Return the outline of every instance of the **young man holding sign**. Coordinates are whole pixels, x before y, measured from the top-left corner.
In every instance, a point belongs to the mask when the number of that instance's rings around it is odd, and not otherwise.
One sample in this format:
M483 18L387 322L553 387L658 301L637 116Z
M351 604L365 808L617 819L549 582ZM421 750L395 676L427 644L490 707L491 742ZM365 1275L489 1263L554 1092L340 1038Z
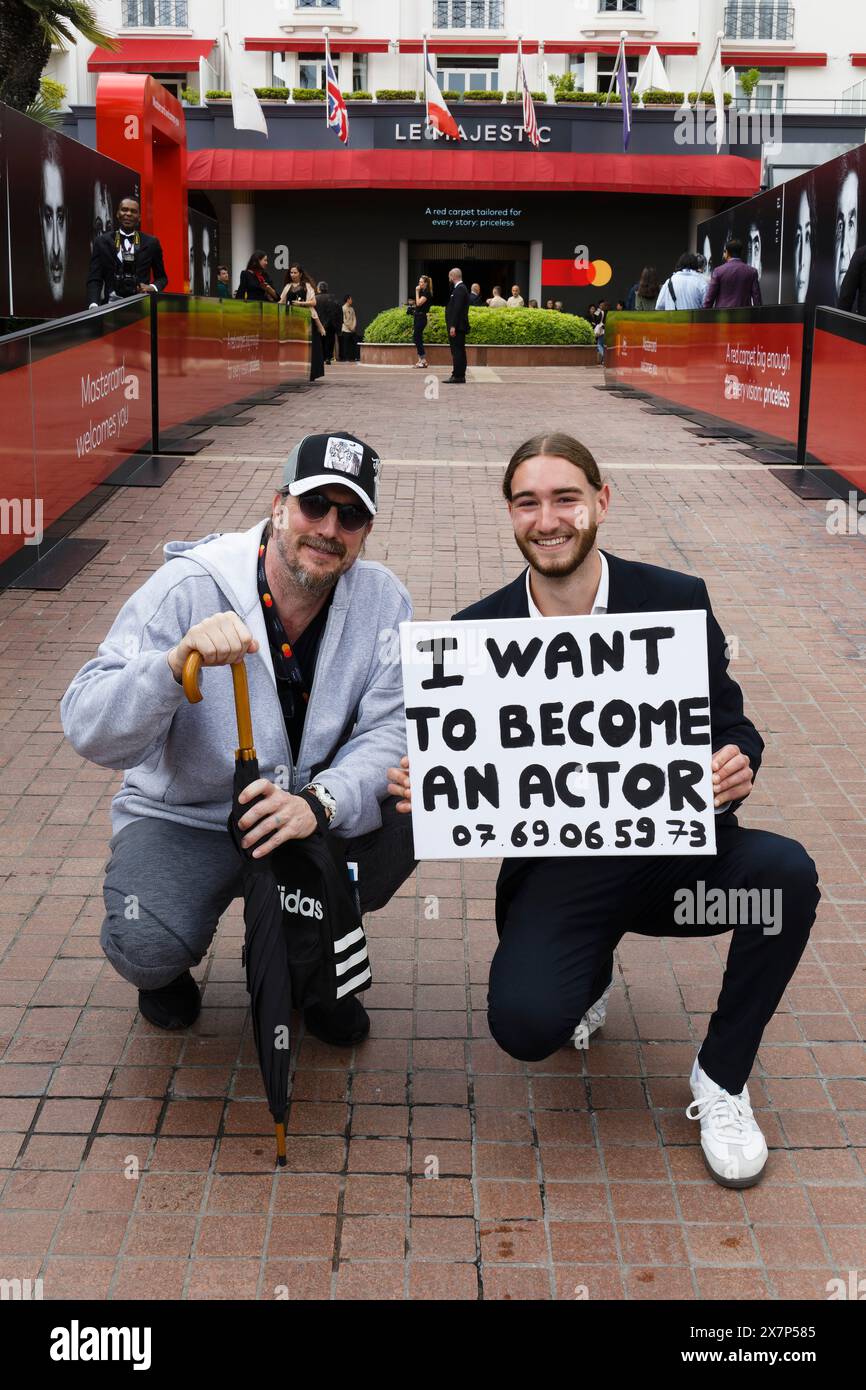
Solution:
M730 676L724 639L702 579L600 552L596 535L608 512L611 494L590 452L567 434L531 438L514 453L502 482L518 546L529 564L516 581L466 609L424 641L414 624L405 627L404 668L409 746L415 772L414 830L419 858L436 843L440 855L505 855L497 886L496 914L499 943L491 965L488 1016L491 1033L507 1054L535 1062L603 1023L616 945L624 934L702 936L733 930L721 992L689 1079L694 1099L686 1114L700 1120L702 1151L712 1176L725 1186L748 1187L759 1180L767 1159L767 1146L752 1112L746 1085L760 1042L803 953L820 896L814 863L799 842L773 833L739 827L734 813L751 791L765 744L744 713L741 690ZM403 811L413 808L407 759L388 784Z

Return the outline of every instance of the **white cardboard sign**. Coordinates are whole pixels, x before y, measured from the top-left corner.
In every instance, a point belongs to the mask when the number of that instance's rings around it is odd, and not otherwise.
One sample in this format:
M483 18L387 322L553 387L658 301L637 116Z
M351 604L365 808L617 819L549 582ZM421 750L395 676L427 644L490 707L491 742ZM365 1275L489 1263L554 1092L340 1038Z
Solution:
M415 850L419 859L617 855L706 855L715 853L706 621L703 609L578 617L401 624L400 631Z

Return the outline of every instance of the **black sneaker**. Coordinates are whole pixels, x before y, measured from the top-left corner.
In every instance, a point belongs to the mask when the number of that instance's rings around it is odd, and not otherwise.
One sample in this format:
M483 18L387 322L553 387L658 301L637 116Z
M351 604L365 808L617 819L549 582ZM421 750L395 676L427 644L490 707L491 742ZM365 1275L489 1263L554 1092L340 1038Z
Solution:
M201 1007L201 997L200 992L188 969L165 987L153 990L139 990L138 999L140 1012L148 1021L158 1027L171 1030L189 1027L198 1017Z
M322 1041L331 1045L344 1047L353 1046L365 1040L370 1031L369 1015L357 997L353 995L341 1001L334 1007L327 1009L320 1005L310 1007L304 1010L304 1019L307 1032Z

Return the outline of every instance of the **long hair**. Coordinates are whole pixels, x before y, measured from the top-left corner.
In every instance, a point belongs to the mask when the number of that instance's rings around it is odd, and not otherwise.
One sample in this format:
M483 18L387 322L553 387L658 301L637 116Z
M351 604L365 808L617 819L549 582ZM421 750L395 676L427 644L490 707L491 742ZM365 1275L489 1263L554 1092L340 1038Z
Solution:
M251 271L262 270L260 263L262 259L267 253L265 250L254 250L249 260L246 268Z
M316 287L312 279L300 263L293 262L288 268L285 274L284 282L284 286L292 284L291 275L291 270L296 269L299 273L299 283L306 286L312 286L314 292Z
M432 296L432 281L430 275L422 274L419 278L419 284L425 287L428 293Z
M582 470L591 486L598 491L602 488L603 482L598 465L590 451L574 437L564 432L555 431L534 436L519 446L512 455L504 474L502 488L505 498L511 502L513 476L520 464L526 460L540 455L564 459Z
M638 285L637 293L642 297L649 298L657 297L660 289L658 275L655 267L651 266L647 266L643 268Z

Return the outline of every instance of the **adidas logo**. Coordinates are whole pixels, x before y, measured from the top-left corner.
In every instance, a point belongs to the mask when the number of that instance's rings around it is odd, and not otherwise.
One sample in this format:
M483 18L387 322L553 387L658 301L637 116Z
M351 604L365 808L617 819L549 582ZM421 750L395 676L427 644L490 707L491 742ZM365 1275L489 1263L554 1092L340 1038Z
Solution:
M310 918L315 917L318 921L323 919L323 908L320 900L310 897L302 897L298 889L288 892L282 885L278 885L281 905L283 911Z

